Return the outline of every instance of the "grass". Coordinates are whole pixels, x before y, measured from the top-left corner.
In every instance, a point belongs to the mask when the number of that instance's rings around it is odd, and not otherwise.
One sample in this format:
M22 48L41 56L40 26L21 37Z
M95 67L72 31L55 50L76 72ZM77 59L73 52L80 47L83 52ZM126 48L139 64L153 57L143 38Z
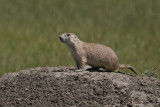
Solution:
M140 74L152 68L156 68L160 76L160 19L160 0L152 0L148 1L144 0L137 0L131 1L123 0L119 1L115 0L70 0L34 0L30 1L26 0L1 0L0 3L0 75L1 75L7 72L13 72L18 71L22 69L33 67L42 66L74 66L74 62L66 46L59 41L58 36L59 35L65 32L72 32L78 35L79 38L84 41L98 43L110 46L117 54L121 63L128 63L134 66ZM123 72L129 72L131 71L125 70Z

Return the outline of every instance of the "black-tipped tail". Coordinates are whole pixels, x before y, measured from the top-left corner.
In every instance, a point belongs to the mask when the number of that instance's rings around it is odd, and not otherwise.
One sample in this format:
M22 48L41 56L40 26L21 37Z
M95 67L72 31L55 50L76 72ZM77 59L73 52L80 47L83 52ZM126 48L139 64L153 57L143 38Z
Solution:
M135 67L130 66L132 65L119 64L119 68L122 69L127 68L134 72L136 75L138 74L134 68Z

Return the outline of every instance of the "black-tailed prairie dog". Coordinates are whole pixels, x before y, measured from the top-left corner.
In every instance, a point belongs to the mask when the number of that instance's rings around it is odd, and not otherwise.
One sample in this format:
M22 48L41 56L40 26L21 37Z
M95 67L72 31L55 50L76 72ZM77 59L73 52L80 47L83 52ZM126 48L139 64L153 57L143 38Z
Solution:
M100 68L104 68L105 70L113 72L118 70L119 69L127 68L131 70L132 70L136 75L137 73L133 67L129 65L123 64L119 64L119 61L117 56L113 50L110 47L99 44L91 43L87 43L80 40L75 34L71 33L65 33L59 36L59 37L61 41L67 45L75 61L76 65L79 70L83 69L85 65L86 64L96 69Z

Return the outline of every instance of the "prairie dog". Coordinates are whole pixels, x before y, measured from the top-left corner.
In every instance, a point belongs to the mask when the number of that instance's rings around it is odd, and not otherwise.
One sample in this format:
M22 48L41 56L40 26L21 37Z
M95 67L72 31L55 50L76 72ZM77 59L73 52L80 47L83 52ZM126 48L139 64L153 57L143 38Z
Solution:
M110 47L99 44L91 43L87 43L80 40L75 34L71 33L65 33L61 35L60 34L59 38L61 41L67 45L73 57L75 62L78 69L83 69L85 65L86 64L96 69L101 68L103 68L108 71L114 72L118 70L118 69L122 69L127 68L131 70L136 74L138 73L136 71L132 66L124 64L119 64L119 61L117 56L113 50Z

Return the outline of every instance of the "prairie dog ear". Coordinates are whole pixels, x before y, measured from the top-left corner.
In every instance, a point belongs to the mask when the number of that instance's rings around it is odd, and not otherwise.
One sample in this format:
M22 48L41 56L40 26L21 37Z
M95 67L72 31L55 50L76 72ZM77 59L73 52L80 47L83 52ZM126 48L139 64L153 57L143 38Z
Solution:
M76 38L78 37L74 34L71 35L75 38Z
M77 44L77 37L76 36L72 34L70 38L70 42L73 44Z

